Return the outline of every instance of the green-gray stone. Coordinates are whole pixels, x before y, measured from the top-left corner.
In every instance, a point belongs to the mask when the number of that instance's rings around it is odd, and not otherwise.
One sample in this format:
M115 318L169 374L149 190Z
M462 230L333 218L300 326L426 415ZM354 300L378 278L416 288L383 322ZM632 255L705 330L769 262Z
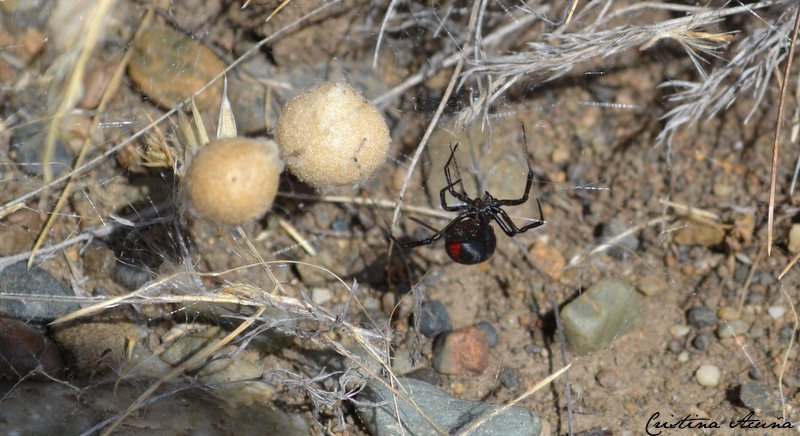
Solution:
M639 304L639 296L633 287L621 279L607 278L598 281L592 285L579 297L565 306L561 312L566 338L569 344L579 353L583 353L599 349L608 345L614 340L635 328L641 319L641 312Z
M457 434L472 428L470 435L481 436L507 435L532 436L540 436L542 429L542 423L539 417L528 408L516 406L506 408L486 402L472 401L453 398L443 391L425 382L408 378L401 378L396 381L401 386L396 386L397 391L402 392L415 403L418 409L413 408L406 402L394 396L391 390L379 382L374 380L368 382L364 390L358 394L359 408L358 412L363 422L374 436L393 436L408 435L421 436L447 434ZM420 410L438 427L438 431L416 410ZM399 410L399 420L395 411Z

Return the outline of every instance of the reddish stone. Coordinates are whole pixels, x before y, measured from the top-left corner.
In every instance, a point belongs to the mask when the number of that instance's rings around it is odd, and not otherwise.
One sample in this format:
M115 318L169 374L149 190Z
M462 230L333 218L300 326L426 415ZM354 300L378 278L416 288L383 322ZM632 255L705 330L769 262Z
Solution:
M461 375L468 371L479 375L488 367L490 350L488 336L485 330L471 326L442 334L436 338L433 348L433 366L439 373L451 375Z

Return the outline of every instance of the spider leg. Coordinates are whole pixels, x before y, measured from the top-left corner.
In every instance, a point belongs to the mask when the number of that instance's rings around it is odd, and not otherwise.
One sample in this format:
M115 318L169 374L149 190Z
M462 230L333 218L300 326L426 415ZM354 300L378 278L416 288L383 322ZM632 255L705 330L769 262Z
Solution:
M498 207L493 207L489 210L493 213L493 217L503 232L510 237L512 237L516 235L541 226L546 223L543 216L540 202L537 198L537 203L540 214L540 218L535 220L531 223L519 228L516 225L502 208Z
M421 220L410 216L410 219L435 232L432 236L416 241L402 242L398 240L392 235L390 235L391 239L399 246L404 249L409 249L425 245L431 244L442 237L443 230L439 230L435 228Z
M457 217L442 229L438 231L434 228L418 219L412 218L413 220L436 232L429 237L416 241L402 242L398 240L392 235L390 235L391 239L403 249L409 249L425 245L429 245L442 238L443 235L447 233L448 230L462 221L475 216L474 212L465 211L457 216Z
M464 203L468 203L469 199L459 197L453 189L454 185L461 183L461 178L451 183L441 190L440 191L440 198L441 204L444 210L452 212L465 210L465 205L447 205L446 200L446 192L449 190L453 196ZM449 183L449 176L448 181ZM463 183L462 188L463 190Z
M454 206L446 206L445 193L448 190L453 197L465 203L469 203L469 197L464 189L463 180L460 173L460 168L457 159L455 159L455 152L459 144L460 143L456 143L455 146L451 147L451 154L444 168L445 177L448 185L440 191L440 196L442 205L445 210L454 211L448 207L452 208ZM450 163L454 161L456 170L457 180L453 183L450 171ZM454 186L459 184L460 192L456 192Z
M527 164L528 171L526 185L524 193L522 197L518 199L504 199L496 200L496 204L499 206L514 206L523 204L528 200L533 180L534 172L530 160L530 156L527 142L527 138L524 126L521 122L523 141L523 147Z

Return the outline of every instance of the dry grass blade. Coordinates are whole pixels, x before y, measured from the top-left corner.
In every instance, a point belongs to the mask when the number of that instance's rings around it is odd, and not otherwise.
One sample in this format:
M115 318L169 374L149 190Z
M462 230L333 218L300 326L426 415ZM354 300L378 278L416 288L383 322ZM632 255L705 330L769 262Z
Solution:
M92 24L106 22L105 18L114 0L104 0L97 3L85 21L89 29L85 37L81 39L82 45L80 55L74 67L62 102L49 126L47 138L44 145L43 161L44 165L43 172L44 183L47 188L53 178L50 167L55 148L58 121L70 111L79 97L86 65L100 35L102 27ZM113 96L111 90L115 90L122 77L130 55L126 54L109 83L98 106L97 114L93 117L89 131L85 138L80 151L74 163L74 170L70 172L68 181L51 213L37 237L26 265L31 268L36 253L51 229L56 218L68 199L74 181L82 164L89 147L93 134L99 123L103 110ZM149 11L145 21L153 14Z
M776 123L774 131L773 150L771 165L770 188L769 194L768 217L767 255L771 255L771 249L773 238L774 214L778 159L780 144L780 136L783 120L784 102L787 90L787 85L789 81L791 66L794 54L794 49L800 24L800 5L798 5L795 17L793 30L791 36L790 48L781 83L776 119Z

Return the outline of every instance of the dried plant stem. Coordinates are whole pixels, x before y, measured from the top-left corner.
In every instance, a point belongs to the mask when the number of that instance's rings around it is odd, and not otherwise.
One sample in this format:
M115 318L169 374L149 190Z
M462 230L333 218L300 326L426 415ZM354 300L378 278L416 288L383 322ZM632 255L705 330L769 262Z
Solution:
M777 173L778 159L780 144L780 135L783 118L784 102L790 75L792 61L799 28L800 28L800 5L798 5L793 29L787 57L780 88L779 100L777 110L776 123L774 131L773 150L771 166L770 189L769 195L768 218L767 256L771 255L771 249L773 238L775 195L777 179Z
M133 52L128 50L115 70L104 92L96 110L96 114L92 119L87 133L73 166L74 170L70 172L67 182L62 190L61 194L38 235L28 257L27 264L28 269L32 266L37 252L46 238L56 219L69 198L72 187L79 173L77 169L81 167L93 136L99 124L101 116L105 115L105 108L113 97L114 92L118 87ZM136 32L134 39L140 36L148 26L154 12L155 7L149 7ZM45 184L50 180L45 176Z
M83 24L81 36L78 42L79 47L77 59L73 65L59 104L53 117L49 124L42 154L44 183L46 187L52 179L51 163L55 152L56 138L58 134L60 121L72 110L79 99L81 94L83 79L90 56L101 37L103 25L109 21L105 18L114 2L114 0L101 0L91 7L83 18Z

